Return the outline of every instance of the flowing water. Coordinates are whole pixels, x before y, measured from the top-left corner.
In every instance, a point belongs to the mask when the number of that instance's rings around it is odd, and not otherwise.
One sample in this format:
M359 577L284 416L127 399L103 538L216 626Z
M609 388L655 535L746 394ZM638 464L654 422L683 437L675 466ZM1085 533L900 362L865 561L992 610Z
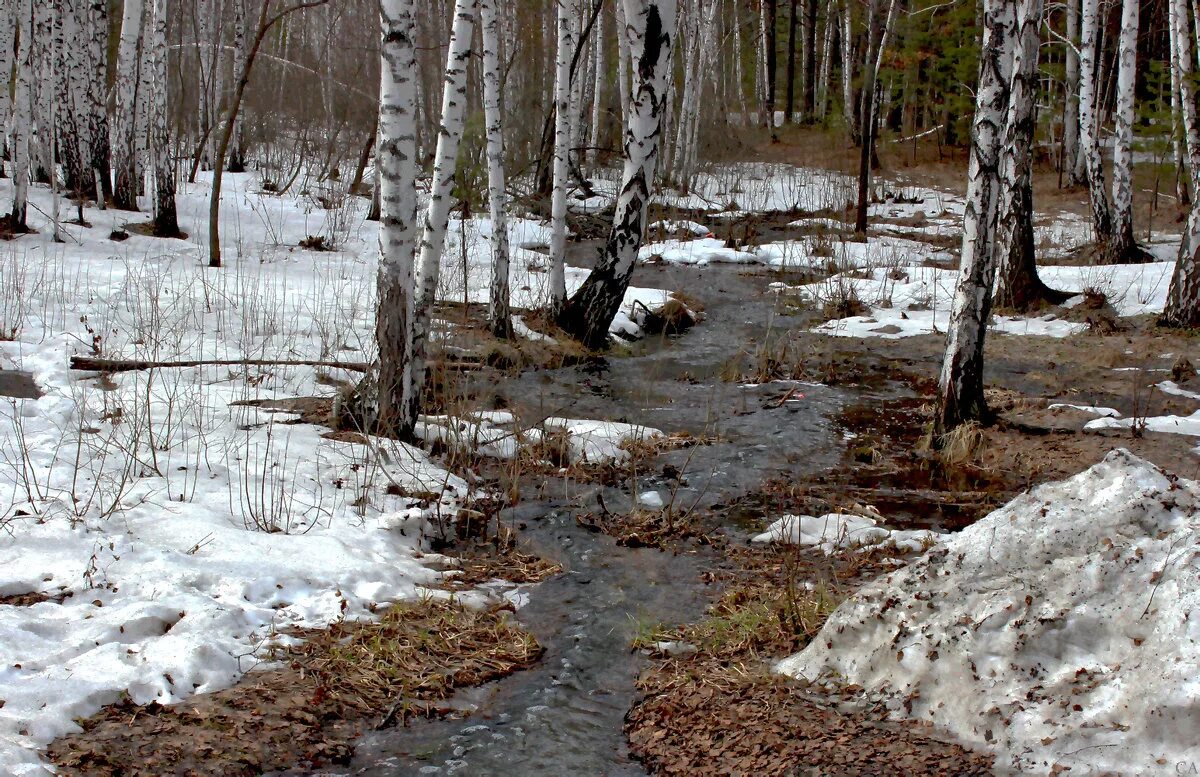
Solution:
M547 648L543 660L532 669L457 695L453 703L475 710L467 718L424 721L367 735L357 746L353 765L337 774L624 775L645 773L627 753L621 725L635 698L634 682L645 661L629 648L639 623L695 621L717 593L703 584L703 572L719 563L715 555L702 551L678 553L618 547L610 537L586 531L575 522L576 513L594 506L598 492L613 510L627 507L634 499L628 491L591 485L573 488L558 481L545 484L540 498L527 500L502 517L527 526L520 536L532 551L562 562L565 573L532 588L516 617ZM658 471L638 480L638 490L655 490L677 506L703 508L746 494L769 475L813 473L837 464L839 448L830 418L849 397L845 392L818 385L770 384L746 387L719 378L726 361L791 321L778 315L767 285L775 276L725 267L697 269L640 268L635 285L686 289L706 306L705 323L680 337L638 344L631 354L568 368L530 373L501 388L509 403L526 418L559 415L641 423L667 431L719 436L718 443L664 453L655 462ZM788 402L777 401L791 388L796 389Z

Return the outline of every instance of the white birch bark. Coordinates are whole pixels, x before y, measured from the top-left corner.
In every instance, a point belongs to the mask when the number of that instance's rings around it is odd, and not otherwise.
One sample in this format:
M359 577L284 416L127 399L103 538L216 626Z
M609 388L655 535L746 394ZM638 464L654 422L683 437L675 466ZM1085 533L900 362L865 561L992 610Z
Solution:
M1135 119L1135 91L1137 42L1140 0L1123 0L1120 33L1118 41L1118 69L1116 99L1114 148L1112 171L1113 239L1110 244L1109 261L1115 263L1136 260L1140 252L1134 238L1132 173L1133 155L1133 123Z
M107 0L86 0L85 33L87 80L89 87L85 92L88 131L87 166L91 168L97 202L103 210L106 198L111 195L111 172L109 142L110 127L107 109L107 89L103 87L107 82L108 45L109 33Z
M489 328L496 337L511 338L509 248L508 240L506 183L504 170L503 109L501 98L501 66L499 53L500 39L495 0L478 0L478 5L483 52L483 80L489 204L492 233L492 273L488 316Z
M10 96L9 81L12 71L15 39L18 20L16 16L19 11L18 3L8 0L3 0L0 4L0 70L5 80L0 86L0 176L3 176L3 164L6 130L12 109L12 102Z
M1169 18L1172 34L1173 49L1172 64L1178 75L1180 88L1180 117L1187 157L1187 170L1193 189L1192 205L1169 287L1162 323L1176 326L1193 327L1200 325L1200 120L1197 116L1194 80L1195 56L1189 31L1189 18L1190 10L1187 0L1170 0Z
M147 45L149 80L152 87L150 96L150 123L149 142L154 183L153 214L155 235L162 237L177 237L180 233L177 219L175 170L172 158L168 110L167 30L169 17L168 0L153 0Z
M423 384L425 369L425 347L433 307L435 303L452 197L458 149L463 131L467 94L467 74L471 53L475 0L455 0L451 33L447 50L441 110L441 118L435 152L430 197L424 220L419 251L417 298L410 339L413 379L417 385Z
M715 47L714 33L718 0L708 0L707 7L702 0L697 0L696 21L692 28L696 39L696 45L691 47L691 61L686 68L673 170L673 176L684 191L688 191L697 167L700 104L705 75L711 65L711 54Z
M843 114L851 136L856 142L859 135L855 112L855 103L853 85L854 61L852 21L852 9L851 0L842 0L842 22L840 38L842 64L841 69Z
M378 305L376 316L376 338L380 355L375 418L381 431L403 437L411 436L419 411L419 383L415 380L412 361L415 288L415 259L418 235L416 84L419 74L416 57L415 0L380 0L381 38L381 76L376 166L381 212L379 237L380 255L377 277Z
M613 226L599 262L559 317L561 326L589 347L599 347L607 341L608 329L622 302L644 236L652 183L659 156L663 117L666 109L671 71L671 51L675 36L676 0L623 0L627 26L626 30L635 78L625 134L625 160L621 187L615 208Z
M601 128L603 97L603 87L606 80L606 73L605 50L606 46L605 15L602 9L597 18L595 27L594 38L593 86L589 142L589 146L586 157L589 164L594 165L597 159L597 150L601 142Z
M1112 218L1106 192L1103 164L1098 135L1096 63L1096 48L1099 25L1099 0L1082 0L1082 11L1080 41L1080 77L1079 81L1080 103L1080 130L1079 137L1080 153L1084 160L1091 205L1092 223L1096 241L1106 245L1112 236Z
M1065 70L1067 94L1066 104L1064 108L1064 133L1063 137L1064 163L1069 187L1080 186L1086 182L1086 174L1085 161L1080 153L1079 141L1080 127L1080 66L1079 53L1076 48L1079 44L1079 6L1080 0L1066 0L1066 33L1068 41L1065 54Z
M836 30L835 18L830 7L827 7L823 17L822 34L822 40L816 96L816 113L818 121L823 122L827 116L833 43Z
M1008 0L984 0L980 65L973 124L961 256L961 266L948 328L947 346L940 377L938 410L935 419L936 434L941 435L969 420L984 420L988 413L983 394L983 343L990 312L995 271L995 232L1000 181L999 166L1009 98L1016 7ZM1023 6L1036 0L1021 0Z
M137 210L137 195L139 190L140 172L137 135L140 91L142 82L141 67L141 49L144 8L143 0L124 0L121 31L118 46L117 71L115 90L114 126L112 136L112 153L114 176L114 207L126 210Z
M570 66L575 43L575 25L573 0L556 0L556 46L554 91L555 119L551 203L551 236L549 248L549 292L548 307L552 316L557 316L566 300L565 269L567 190L569 175L569 152L571 137L571 89Z
M1043 303L1065 301L1068 295L1049 289L1040 279L1036 265L1033 222L1032 154L1036 125L1036 103L1038 83L1039 30L1042 20L1043 0L1025 0L1019 4L1013 49L1008 109L1001 149L1000 184L995 245L997 272L996 306L1026 312Z
M12 128L11 132L14 198L9 220L9 228L14 232L27 231L27 198L31 164L30 139L32 132L32 85L34 66L32 59L33 47L32 43L33 13L32 0L17 0L16 25L18 30L19 46L17 53L14 86L14 100Z
M630 58L628 44L627 24L625 17L623 0L615 2L616 34L616 52L618 68L618 88L620 131L622 135L627 121L627 111L630 100L630 79L629 68Z

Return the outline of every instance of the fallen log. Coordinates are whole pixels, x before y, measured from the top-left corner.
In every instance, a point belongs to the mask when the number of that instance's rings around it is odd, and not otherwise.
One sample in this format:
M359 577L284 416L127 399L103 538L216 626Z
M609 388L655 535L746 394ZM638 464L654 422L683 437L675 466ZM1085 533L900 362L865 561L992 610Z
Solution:
M366 372L370 365L360 362L346 362L311 360L283 360L261 359L155 361L150 360L122 359L111 359L83 356L71 356L70 361L70 368L74 370L112 373L160 368L181 368L205 366L303 366L335 368L358 372Z

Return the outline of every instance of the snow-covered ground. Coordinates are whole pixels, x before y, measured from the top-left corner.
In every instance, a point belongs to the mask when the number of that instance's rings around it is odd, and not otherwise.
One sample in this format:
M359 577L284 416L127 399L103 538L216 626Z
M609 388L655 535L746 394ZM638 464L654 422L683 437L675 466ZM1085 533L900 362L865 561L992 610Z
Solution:
M931 721L971 743L998 752L998 766L1022 772L1055 773L1056 764L1083 773L1156 773L1200 762L1200 679L1200 483L1174 477L1123 450L1116 450L1097 465L1065 481L1040 486L940 544L909 565L872 582L838 608L806 650L779 663L779 671L819 682L858 685L885 701L894 715Z
M368 616L376 604L431 595L449 561L425 552L427 536L455 515L469 496L467 484L413 447L377 438L355 445L290 415L241 403L333 394L336 382L354 380L358 374L340 369L247 365L119 373L103 380L67 369L71 354L148 359L264 359L370 361L372 354L376 232L359 197L327 210L316 198L330 191L280 197L256 192L257 178L250 174L227 176L221 210L225 267L204 267L208 178L180 188L180 222L189 240L160 240L133 233L122 242L108 239L113 230L148 219L147 215L87 209L92 228L63 224L63 243L50 241L50 197L44 186L31 189L30 221L39 232L0 245L0 367L30 372L43 396L0 403L0 596L40 592L66 599L23 607L0 605L0 774L44 774L37 750L125 692L138 702L167 702L227 686L255 665L255 653L277 628ZM489 262L488 221L452 222L439 290L442 299L485 301ZM536 221L512 219L513 303L521 308L539 305L546 293L545 256L531 249L547 241L547 229ZM562 418L566 442L586 456L612 451L633 431ZM667 298L661 289L631 289L613 330L637 335L635 300L653 309ZM339 250L321 253L297 247L307 235L322 235ZM0 181L0 201L11 201L9 181ZM571 269L567 284L577 287L585 272ZM497 592L463 595L478 604Z
M814 330L836 336L900 338L945 331L958 274L952 267L956 253L943 247L947 239L960 237L964 202L960 195L886 180L876 184L883 197L869 207L870 235L865 241L854 237L852 225L830 217L805 217L788 225L809 232L797 238L735 247L726 245L720 224L732 216L792 208L841 212L853 193L852 180L839 174L777 164L721 166L699 176L694 191L685 197L669 190L659 194L656 203L710 211L712 224L688 222L686 228L641 248L640 261L702 266L714 263L755 264L778 270L814 270L831 274L820 282L791 287L779 282L774 287L818 304L855 299L870 309L867 314L831 319ZM1102 292L1120 317L1156 313L1163 309L1180 236L1155 232L1145 246L1157 261L1145 264L1105 266L1043 265L1038 269L1043 280L1054 289ZM1075 214L1061 212L1039 216L1034 232L1038 255L1042 262L1062 261L1091 242L1090 222ZM1033 317L993 317L992 331L1014 334L1066 337L1084 330L1084 323L1060 319L1052 313ZM1066 303L1068 308L1082 303L1081 296Z

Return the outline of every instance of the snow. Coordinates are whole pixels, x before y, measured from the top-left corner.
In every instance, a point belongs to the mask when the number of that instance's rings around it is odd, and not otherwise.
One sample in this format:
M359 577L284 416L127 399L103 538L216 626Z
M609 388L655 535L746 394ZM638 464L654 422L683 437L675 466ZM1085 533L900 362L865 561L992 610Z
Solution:
M1049 410L1061 409L1073 409L1097 415L1102 417L1117 418L1121 416L1120 412L1113 408L1093 405L1078 405L1063 403L1053 403L1047 406Z
M772 523L765 532L752 538L752 542L759 543L777 542L816 547L827 555L831 555L840 550L850 549L859 550L887 546L906 551L920 551L940 538L939 534L924 530L896 530L884 528L874 519L866 516L842 514L827 514L819 517L787 515Z
M646 262L658 261L669 264L678 264L703 266L711 262L734 263L754 263L759 260L755 253L726 247L723 241L713 238L703 238L694 240L670 240L644 245L638 252L639 261Z
M1173 381L1162 381L1155 386L1164 393L1196 400L1200 400L1200 394L1194 391L1190 391L1181 387Z
M444 443L458 450L473 452L481 456L499 459L514 459L524 451L530 451L553 435L562 436L571 463L601 464L625 460L629 455L623 446L663 435L658 429L615 422L549 417L537 424L524 425L513 414L503 411L477 411L461 417L439 416L422 416L415 431L423 441Z
M816 211L842 208L852 199L855 188L854 179L843 174L825 170L773 163L739 163L714 166L696 175L687 194L671 189L665 189L657 193L651 201L666 207L722 212L726 215L794 210Z
M572 461L591 464L626 461L630 455L624 446L633 443L643 442L662 436L662 432L654 428L617 422L571 419L552 417L543 421L543 426L548 433L559 432L567 435L568 445Z
M1200 482L1178 479L1121 449L1068 480L1038 487L942 543L909 565L870 583L838 608L806 650L779 663L778 671L819 682L861 685L869 696L883 698L894 716L929 720L974 745L997 751L999 767L1046 773L1057 764L1084 773L1143 773L1154 764L1200 763L1200 683L1196 670L1200 655Z
M1146 431L1179 434L1191 436L1200 436L1200 409L1191 415L1187 416L1170 415L1164 416L1153 416L1141 418L1100 418L1089 422L1084 426L1085 431L1090 431L1106 429L1131 429L1134 424Z
M300 422L294 413L246 404L334 394L333 385L355 381L359 373L333 368L240 365L119 373L106 380L67 369L72 354L164 360L280 358L364 362L372 359L377 226L364 220L367 200L350 196L327 210L318 201L337 194L309 181L283 197L262 193L257 174L226 175L221 207L224 268L206 268L208 174L181 186L177 205L187 240L160 240L131 232L123 242L108 240L111 231L148 219L145 214L85 209L92 228L63 224L64 244L50 241L50 192L31 186L30 219L38 232L0 245L0 328L14 337L0 342L0 363L32 374L43 396L0 402L0 596L40 591L70 597L29 607L0 606L0 774L47 774L38 750L126 691L136 702L170 702L230 685L256 664L255 653L280 627L321 626L339 617L364 618L376 604L427 596L452 561L426 552L428 536L456 514L469 495L469 486L414 447L372 437L358 444L326 436L328 428ZM490 268L489 221L452 222L439 288L442 300L485 302ZM513 216L511 223L513 306L532 307L546 300L545 224ZM651 430L558 418L580 460L622 456L621 441L649 434ZM670 298L665 290L631 288L611 331L636 338L644 314ZM338 250L319 252L297 247L308 234L324 235ZM480 590L456 595L478 605L508 593ZM577 289L587 271L568 268L568 287ZM2 180L0 199L11 199L11 182ZM481 441L502 449L504 440Z

